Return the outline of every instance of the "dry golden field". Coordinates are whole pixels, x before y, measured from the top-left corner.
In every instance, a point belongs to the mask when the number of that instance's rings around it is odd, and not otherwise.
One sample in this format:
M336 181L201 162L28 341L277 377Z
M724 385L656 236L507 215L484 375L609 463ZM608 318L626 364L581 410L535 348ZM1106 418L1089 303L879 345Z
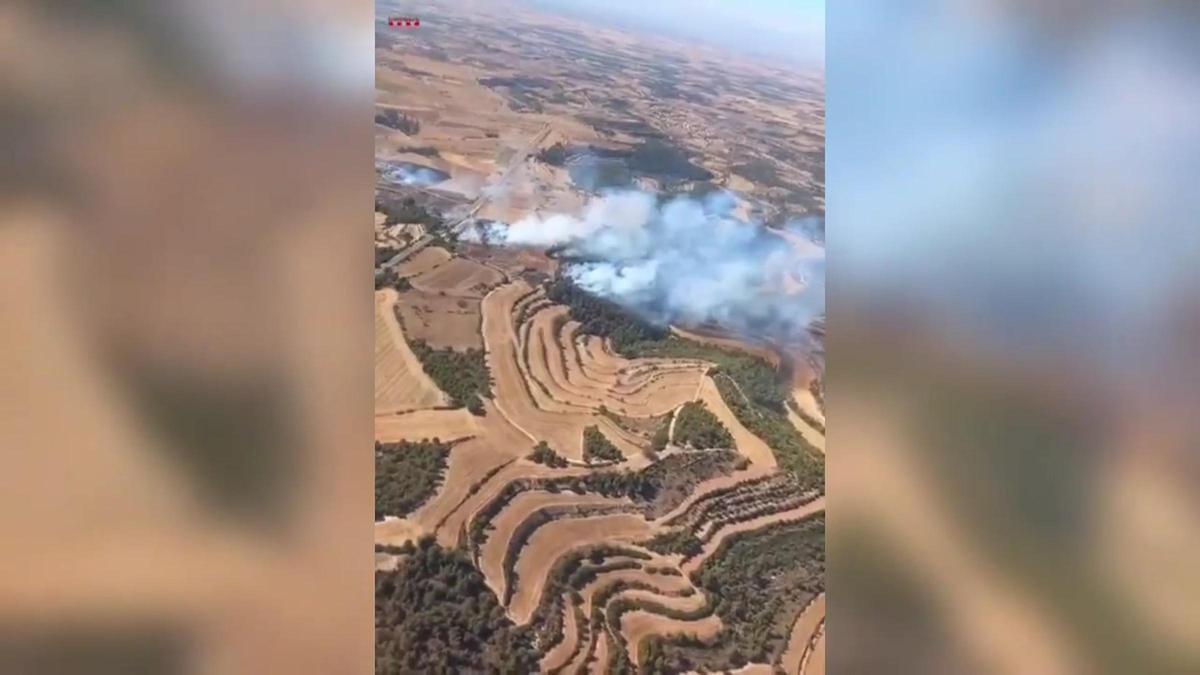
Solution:
M420 364L410 348L392 310L396 295L393 291L385 290L376 294L375 318L375 406L377 415L446 405L447 401L444 395L433 383L421 368Z
M396 310L401 318L407 335L413 340L421 340L435 348L449 348L460 350L483 348L480 329L479 299L445 296L434 293L411 289L400 293Z

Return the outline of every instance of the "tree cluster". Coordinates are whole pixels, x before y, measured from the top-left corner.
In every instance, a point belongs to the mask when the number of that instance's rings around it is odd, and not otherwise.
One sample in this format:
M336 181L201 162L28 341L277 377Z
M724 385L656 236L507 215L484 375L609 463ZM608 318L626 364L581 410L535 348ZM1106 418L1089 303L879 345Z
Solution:
M735 448L734 439L723 423L700 401L689 401L682 406L675 421L675 441L678 445L691 447L697 449L726 448Z
M376 270L374 277L375 290L380 290L384 288L393 288L401 292L406 291L412 288L411 283L406 277L401 277L395 268L389 267Z
M755 158L744 163L732 166L731 171L753 182L766 187L781 186L777 169L772 161L766 158Z
M656 517L672 510L686 499L700 483L715 477L729 474L746 466L748 460L732 450L713 450L704 452L682 452L671 455L653 463L640 472L651 490L652 498L646 510L649 517Z
M601 432L597 426L593 425L585 428L583 432L583 456L585 461L589 463L600 461L620 462L624 460L624 456L616 446Z
M656 489L652 482L648 481L644 472L626 471L604 471L587 474L577 479L573 477L565 480L574 491L599 494L611 497L627 497L636 501L646 501L652 499L656 493Z
M449 395L453 407L465 407L474 415L483 415L485 411L481 397L491 397L491 378L486 363L485 353L481 350L470 348L464 352L456 351L450 348L434 349L423 340L415 340L410 343L411 348L422 364L423 369L442 391Z
M554 166L563 166L567 158L567 152L565 147L560 141L547 148L542 149L537 155L538 159L547 164Z
M670 436L671 418L669 415L656 430L651 440L651 450L655 453L663 452L670 441Z
M531 673L537 670L538 656L531 643L528 631L513 625L480 574L463 552L443 550L429 538L421 541L414 552L393 572L376 573L375 603L376 657L375 672L381 675L395 675L411 673Z
M544 441L540 441L535 447L528 457L532 461L554 468L564 468L568 465L568 461L556 452Z
M374 119L375 123L393 129L400 131L405 134L411 136L416 135L419 131L421 126L418 119L400 112L394 109L389 108L376 113Z
M375 443L375 519L380 520L385 516L405 516L425 502L434 492L441 481L450 447L435 439L417 442Z
M422 205L418 205L414 197L407 197L400 201L377 201L375 205L375 211L385 214L384 226L389 226L401 223L416 223L425 225L429 230L440 228L443 222L440 217L432 213Z

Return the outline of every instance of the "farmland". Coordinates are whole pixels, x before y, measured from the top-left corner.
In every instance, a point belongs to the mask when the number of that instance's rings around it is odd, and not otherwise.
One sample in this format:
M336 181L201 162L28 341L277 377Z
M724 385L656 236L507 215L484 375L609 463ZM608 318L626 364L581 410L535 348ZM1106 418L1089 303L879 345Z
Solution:
M405 339L391 309L395 299L395 291L385 290L376 293L375 320L375 396L376 414L387 412L397 412L442 406L448 402L445 394L438 390L421 368L416 356Z
M380 488L395 512L376 525L378 542L458 551L501 610L515 656L531 650L543 672L657 672L688 664L711 669L817 663L823 648L823 605L814 605L822 577L808 567L788 573L800 586L751 615L729 614L734 574L724 559L762 557L746 538L823 518L821 486L780 467L779 450L743 422L753 405L741 397L747 392L770 396L776 390L756 380L774 371L769 360L739 368L708 345L677 336L637 345L648 356L624 357L608 337L587 332L583 318L550 299L549 287L486 265L486 249L474 248L471 266L495 273L472 282L478 304L477 347L435 349L408 335L405 302L416 292L424 298L463 292L463 275L420 274L430 286L406 292L380 291L378 316L392 342L381 358L380 397L390 403L405 391L404 403L377 409L376 435L384 443L416 443L437 438L444 449L418 466L440 474ZM479 398L476 415L467 409L459 382L473 366L451 364L476 352L488 386L471 390ZM409 557L382 554L380 575L403 575ZM453 246L435 271L462 258ZM425 368L449 368L457 380L426 372ZM415 497L402 494L408 483L422 486ZM808 553L792 557L809 565L816 560ZM720 377L747 387L721 387ZM761 642L762 630L782 638ZM737 358L758 359L752 347Z
M817 657L824 604L814 604L817 592L786 591L783 604L775 603L749 618L730 614L716 594L734 592L713 579L730 577L724 558L750 556L745 538L822 519L824 501L821 491L779 467L776 449L741 422L716 379L722 371L736 375L737 369L703 358L713 346L695 342L687 349L640 346L650 357L623 357L608 338L587 332L570 307L552 302L546 286L498 271L479 300L478 344L490 386L479 391L481 414L474 414L423 371L405 371L406 379L380 380L379 385L430 392L422 409L377 413L376 432L381 443L414 443L437 437L445 451L419 465L441 475L419 479L423 492L415 497L385 491L396 512L376 526L378 539L394 547L405 542L460 551L503 612L506 624L536 653L543 672L613 671L696 663L709 668L808 663ZM380 292L380 316L403 315L406 293ZM759 635L741 623L760 622L785 637L764 644L738 635ZM405 341L416 367L431 367L424 340ZM380 574L400 574L407 557L388 557ZM819 593L820 575L791 576ZM459 279L446 276L436 283L462 286ZM486 250L475 246L472 254L486 263ZM388 329L406 338L398 321ZM466 356L474 348L445 351ZM420 289L427 296L441 287ZM756 360L753 349L740 353Z
M753 90L768 77L702 54L643 56L648 44L610 31L591 38L563 23L486 2L464 13L452 3L434 3L438 18L400 38L392 30L378 35L376 159L381 171L376 193L376 612L377 672L494 672L605 673L718 671L752 667L814 673L824 654L824 415L812 374L792 366L808 357L799 342L782 344L709 325L674 325L589 290L571 274L578 262L558 246L505 244L496 238L530 214L578 213L592 196L584 183L621 177L675 193L741 186L770 214L823 210L821 180L809 167L761 159L773 150L757 141L768 128L791 127L796 144L821 146L823 131L797 110L817 111L809 94L776 105L776 88ZM740 131L721 142L715 128L682 133L718 119L646 105L638 81L665 96L678 91L677 111L705 96L714 72L734 91L719 104ZM572 157L582 149L619 168L597 177ZM388 182L397 168L430 170L428 186ZM586 67L553 73L543 49ZM770 579L770 601L754 602L755 581ZM612 101L614 87L629 94L625 109ZM770 176L772 185L752 184L753 175ZM671 58L670 78L655 65ZM812 84L792 79L795 92Z

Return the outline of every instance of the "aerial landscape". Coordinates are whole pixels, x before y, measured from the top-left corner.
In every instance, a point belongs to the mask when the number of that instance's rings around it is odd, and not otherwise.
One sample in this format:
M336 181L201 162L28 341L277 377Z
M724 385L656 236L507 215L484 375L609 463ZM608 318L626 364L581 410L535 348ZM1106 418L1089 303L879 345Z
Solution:
M824 82L821 64L806 68L580 18L532 3L376 3L375 446L376 673L642 673L711 672L823 674L825 649L824 185ZM419 27L398 27L391 17L419 17Z

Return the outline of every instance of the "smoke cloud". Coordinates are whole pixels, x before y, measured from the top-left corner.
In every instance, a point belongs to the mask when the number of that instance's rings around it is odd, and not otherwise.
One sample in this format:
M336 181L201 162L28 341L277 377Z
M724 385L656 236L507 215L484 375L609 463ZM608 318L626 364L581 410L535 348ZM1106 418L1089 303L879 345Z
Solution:
M678 197L663 201L656 195L638 190L606 193L591 200L580 215L529 216L510 225L492 224L474 234L501 245L558 248L566 262L563 272L584 289L614 301L656 322L689 325L716 323L729 330L788 340L801 335L812 319L824 311L824 249L806 236L812 224L796 220L780 231L735 217L736 200L727 193L714 193L702 198Z
M449 174L415 164L403 162L402 163L390 164L380 166L381 178L388 183L405 186L427 187L443 182L449 178Z

